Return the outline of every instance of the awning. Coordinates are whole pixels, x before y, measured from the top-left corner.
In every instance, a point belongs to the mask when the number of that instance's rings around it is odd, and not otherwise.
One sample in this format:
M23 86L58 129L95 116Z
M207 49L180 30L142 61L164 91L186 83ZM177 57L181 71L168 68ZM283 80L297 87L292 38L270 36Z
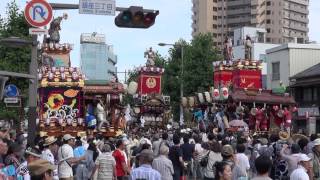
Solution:
M83 92L86 94L115 94L124 93L123 85L119 83L114 83L116 84L108 85L103 85L105 86L97 85L85 85L83 88Z

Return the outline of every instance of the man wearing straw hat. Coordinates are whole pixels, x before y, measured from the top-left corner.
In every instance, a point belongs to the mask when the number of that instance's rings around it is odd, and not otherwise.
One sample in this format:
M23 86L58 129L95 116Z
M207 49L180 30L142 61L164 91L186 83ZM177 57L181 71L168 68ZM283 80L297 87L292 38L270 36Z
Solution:
M41 158L48 161L49 162L53 165L57 164L56 163L55 159L53 154L56 154L58 150L57 139L54 137L52 136L45 138L44 149L42 152ZM57 167L54 171L53 169L53 178L54 180L58 180L58 172Z

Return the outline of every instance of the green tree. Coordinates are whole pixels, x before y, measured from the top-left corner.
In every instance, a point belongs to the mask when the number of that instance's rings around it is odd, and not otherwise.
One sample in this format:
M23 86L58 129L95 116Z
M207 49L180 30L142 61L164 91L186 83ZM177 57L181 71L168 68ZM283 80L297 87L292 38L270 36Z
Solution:
M192 43L188 43L183 40L179 40L175 45L169 52L170 56L166 68L163 79L163 93L170 95L171 99L171 104L173 109L174 115L174 119L177 120L179 119L180 91L180 85L183 80L183 86L184 96L190 96L197 92L201 92L208 91L210 87L213 83L213 69L212 62L219 59L217 52L213 47L213 38L211 34L200 34L195 36L191 42ZM182 61L181 56L181 47L183 47L184 61L183 74L181 78L181 65Z
M25 20L23 12L19 9L15 1L13 1L7 5L6 17L0 16L0 38L13 37L17 37L25 39L31 39L28 32L29 27ZM31 54L31 48L29 47L18 48L8 47L4 45L0 45L0 70L16 72L23 73L28 73L29 66ZM0 118L8 118L18 120L18 109L14 108L5 108L5 106L1 101L0 106ZM29 80L11 77L7 83L15 84L20 90L20 94L25 95L28 89L28 81ZM23 101L26 102L27 100Z

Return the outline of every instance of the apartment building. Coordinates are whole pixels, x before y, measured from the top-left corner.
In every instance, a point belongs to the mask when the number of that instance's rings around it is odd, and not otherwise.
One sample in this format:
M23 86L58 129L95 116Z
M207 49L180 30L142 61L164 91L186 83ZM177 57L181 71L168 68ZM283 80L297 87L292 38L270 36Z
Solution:
M213 34L213 39L214 43L220 50L223 46L225 37L228 36L232 38L234 29L240 28L245 26L262 28L266 29L266 42L268 43L279 44L293 42L304 43L308 42L308 25L309 21L308 19L309 9L308 11L309 0L193 0L193 5L192 9L193 13L192 20L193 18L192 28L193 30L192 35L194 36L200 33L205 33L209 32Z

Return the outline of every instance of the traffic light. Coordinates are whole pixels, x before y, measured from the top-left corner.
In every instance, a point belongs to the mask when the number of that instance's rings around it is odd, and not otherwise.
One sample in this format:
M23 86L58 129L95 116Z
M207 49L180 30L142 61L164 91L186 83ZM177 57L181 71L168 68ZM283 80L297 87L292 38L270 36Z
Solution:
M155 10L146 10L142 8L144 7L133 6L131 6L127 9L122 9L120 13L115 19L115 25L119 27L126 28L148 28L152 26L154 24L156 17L159 13L159 11Z

